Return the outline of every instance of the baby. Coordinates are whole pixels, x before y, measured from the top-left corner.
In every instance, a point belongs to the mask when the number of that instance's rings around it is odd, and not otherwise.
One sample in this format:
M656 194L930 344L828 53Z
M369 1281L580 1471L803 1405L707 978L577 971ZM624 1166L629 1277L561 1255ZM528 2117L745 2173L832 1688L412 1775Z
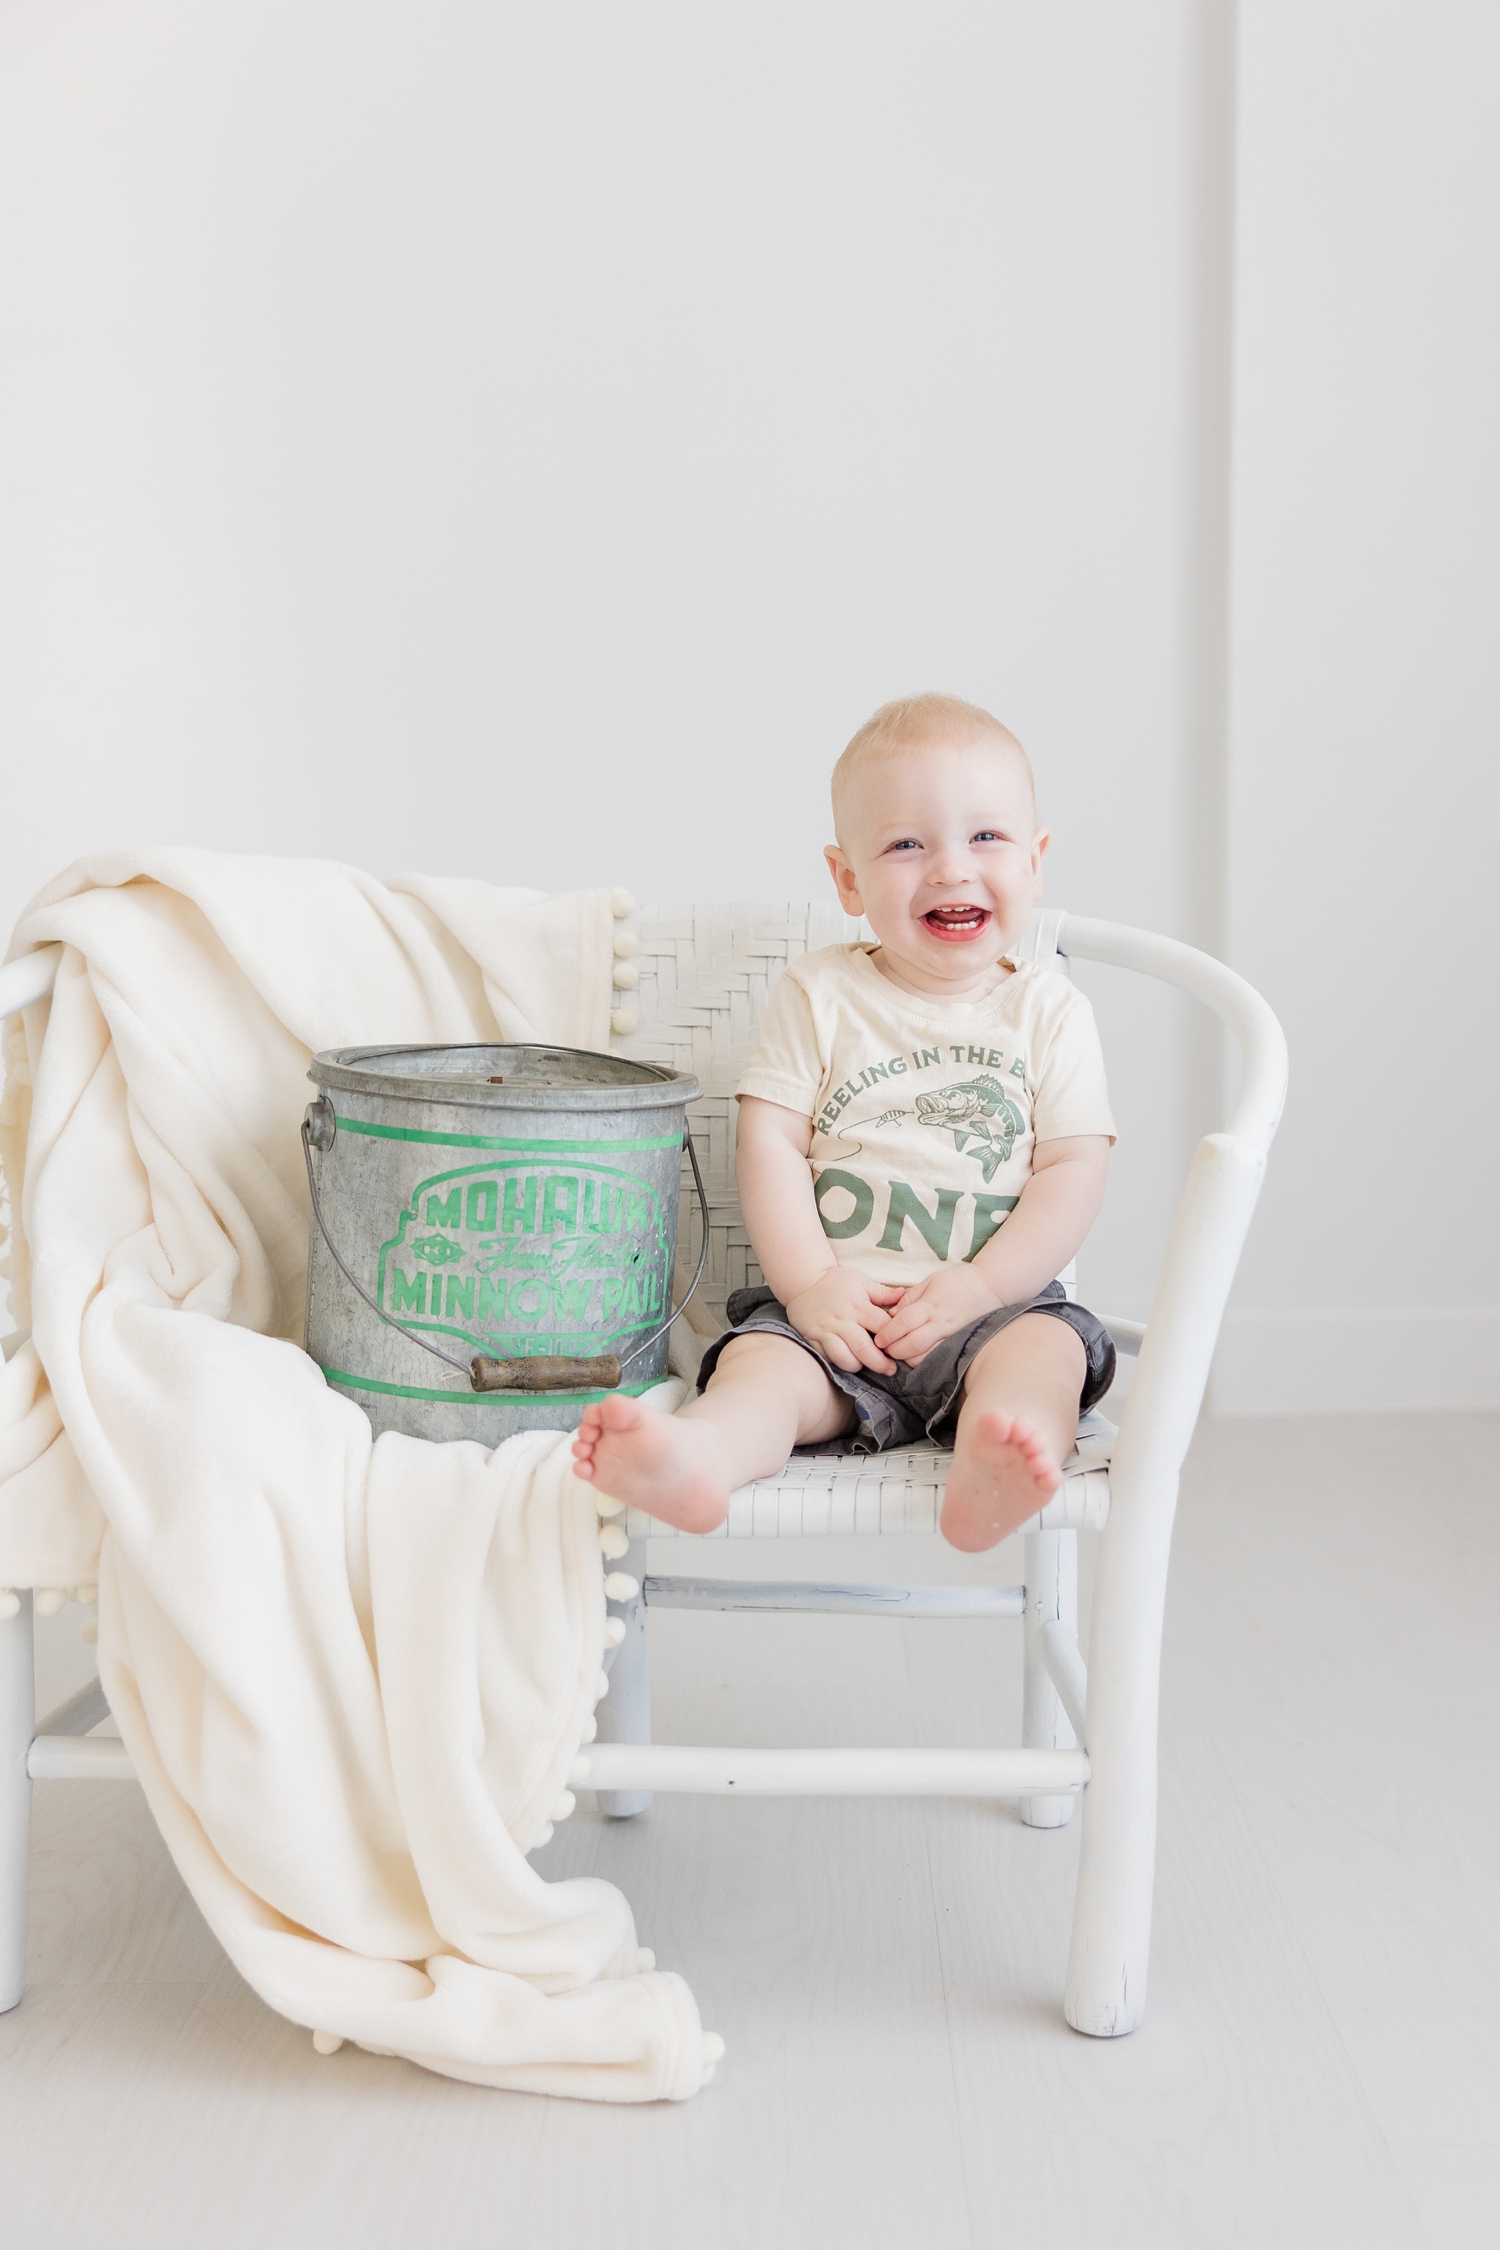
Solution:
M1065 976L1017 961L1014 950L1040 894L1048 832L1037 826L1031 767L1018 741L985 711L932 693L883 707L849 743L832 775L835 843L825 855L845 911L866 917L876 942L832 946L788 967L776 989L739 1092L737 1176L743 1214L766 1285L730 1295L730 1331L704 1354L697 1398L670 1417L618 1396L587 1408L573 1445L576 1473L619 1499L693 1533L717 1527L734 1488L780 1469L794 1446L845 1439L870 1452L929 1436L954 1450L940 1524L946 1539L965 1551L989 1548L1035 1513L1058 1486L1079 1418L1110 1386L1115 1349L1098 1319L1067 1299L1056 1277L1079 1249L1101 1205L1114 1129L1091 1008Z

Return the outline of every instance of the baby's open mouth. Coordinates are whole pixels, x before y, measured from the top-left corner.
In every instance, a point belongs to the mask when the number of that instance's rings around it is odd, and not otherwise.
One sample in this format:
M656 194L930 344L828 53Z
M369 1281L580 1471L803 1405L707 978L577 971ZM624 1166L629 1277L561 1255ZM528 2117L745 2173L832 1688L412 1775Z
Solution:
M987 927L991 919L990 911L978 906L935 907L922 918L926 927L935 935L950 942L972 940Z

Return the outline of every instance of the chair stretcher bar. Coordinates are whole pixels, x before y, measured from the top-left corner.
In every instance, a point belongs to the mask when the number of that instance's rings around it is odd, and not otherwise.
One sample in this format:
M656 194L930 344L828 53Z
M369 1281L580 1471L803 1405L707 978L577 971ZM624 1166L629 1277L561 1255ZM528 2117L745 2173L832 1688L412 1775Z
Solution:
M114 1737L91 1738L90 1730L109 1717L109 1708L101 1683L95 1677L43 1719L27 1753L27 1771L32 1779L134 1780L136 1776L124 1744Z
M742 1612L793 1612L921 1618L1019 1618L1026 1612L1025 1586L1001 1587L926 1586L920 1587L875 1584L818 1584L774 1581L764 1582L706 1579L677 1575L645 1576L642 1593L647 1607Z
M577 1785L597 1790L736 1795L970 1796L1005 1800L1082 1791L1090 1777L1089 1760L1082 1750L835 1749L733 1748L597 1742L576 1762L571 1778Z
M85 1736L110 1715L109 1706L101 1683L96 1676L45 1717L37 1728L38 1736Z
M600 1790L652 1790L667 1793L742 1795L972 1796L1001 1799L1080 1792L1089 1780L1089 1760L1082 1750L745 1749L641 1744L594 1744L573 1766L574 1784ZM39 1735L31 1745L27 1768L33 1779L132 1781L137 1778L124 1744L116 1739Z
M38 1734L31 1743L27 1759L27 1772L34 1779L134 1781L137 1777L124 1743L116 1738Z
M1086 1744L1087 1672L1079 1654L1075 1638L1060 1621L1053 1619L1042 1624L1041 1635L1043 1662L1079 1744Z

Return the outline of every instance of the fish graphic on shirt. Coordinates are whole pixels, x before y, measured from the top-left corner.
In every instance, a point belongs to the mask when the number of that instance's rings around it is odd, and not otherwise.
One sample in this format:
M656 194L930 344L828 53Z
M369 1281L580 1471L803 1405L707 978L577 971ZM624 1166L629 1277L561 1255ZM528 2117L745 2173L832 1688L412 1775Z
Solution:
M1025 1123L1021 1112L997 1079L985 1075L916 1096L915 1110L892 1108L872 1119L852 1120L836 1136L847 1140L852 1131L869 1131L908 1120L952 1133L955 1146L979 1164L986 1185L1009 1158ZM863 1144L855 1140L848 1153L859 1154Z
M956 1148L978 1161L986 1184L1009 1158L1025 1123L1021 1113L998 1080L985 1075L916 1096L917 1121L952 1133Z

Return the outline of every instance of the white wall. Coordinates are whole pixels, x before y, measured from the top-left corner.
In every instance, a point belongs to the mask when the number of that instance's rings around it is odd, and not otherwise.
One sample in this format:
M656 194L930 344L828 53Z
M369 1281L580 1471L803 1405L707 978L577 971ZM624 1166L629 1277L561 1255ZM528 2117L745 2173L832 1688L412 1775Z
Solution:
M9 902L92 843L144 834L556 884L621 880L644 896L793 897L823 890L827 768L854 727L888 694L937 683L995 706L1033 747L1057 836L1054 895L1101 913L1182 927L1193 670L1198 273L1194 11L1187 5L994 6L526 7L99 1L11 10L0 101L1 200L21 219L4 288L8 518L0 605L22 820L2 843ZM1092 1253L1095 1288L1124 1310L1143 1305L1182 1140L1184 1053L1171 1011L1139 1003L1118 1016L1122 1107L1146 1124L1147 1061L1166 1075L1168 1135L1126 1146L1116 1206Z
M1283 1014L1293 1053L1292 1097L1220 1359L1216 1399L1229 1407L1500 1406L1500 1206L1493 1149L1500 1088L1496 1057L1497 634L1500 625L1500 9L1470 0L1261 0L1241 12L1229 913L1231 957Z
M1487 37L1488 11L1250 8L1238 133L1246 263L1239 319L1235 650L1232 915L1227 923L1224 850L1234 56L1228 0L987 0L981 5L513 6L385 0L14 0L0 23L0 718L10 762L0 888L7 909L90 845L151 836L552 884L623 881L644 896L803 896L822 885L826 769L853 726L888 694L935 683L988 702L1029 741L1055 830L1054 898L1232 950L1289 1014L1298 1090L1233 1340L1231 1403L1296 1403L1305 1355L1266 1359L1263 1316L1378 1301L1343 1273L1369 1204L1320 1161L1350 1067L1321 1065L1338 967L1298 968L1280 939L1279 889L1340 899L1347 830L1310 649L1281 726L1290 644L1331 549L1319 483L1278 465L1311 338L1318 425L1364 372L1358 289L1303 305L1302 244L1363 226L1361 257L1403 209L1391 186L1340 198L1316 167L1324 104L1359 151L1344 61L1440 25L1420 132L1443 137L1447 71ZM1109 1310L1144 1311L1181 1156L1206 1117L1206 1051L1167 1002L1134 997L1095 977L1126 1136L1083 1281ZM1369 613L1389 672L1393 617L1419 622L1403 683L1444 653L1444 740L1468 739L1478 659L1416 558ZM1385 1302L1404 1312L1489 1287L1454 1233L1412 1214ZM1380 450L1477 442L1468 396L1425 411L1417 360L1390 378ZM1267 863L1279 756L1308 795L1295 853ZM1434 365L1459 311L1429 270L1432 223L1395 249L1438 306ZM1451 150L1427 179L1420 148L1399 161L1433 211L1453 192ZM1407 1062L1359 1116L1411 1115ZM1340 610L1337 676L1363 661L1359 606ZM1409 825L1386 791L1360 815L1383 836ZM1399 470L1407 517L1421 505L1417 455ZM1387 699L1366 681L1361 727L1386 725ZM1317 100L1281 82L1309 69Z

